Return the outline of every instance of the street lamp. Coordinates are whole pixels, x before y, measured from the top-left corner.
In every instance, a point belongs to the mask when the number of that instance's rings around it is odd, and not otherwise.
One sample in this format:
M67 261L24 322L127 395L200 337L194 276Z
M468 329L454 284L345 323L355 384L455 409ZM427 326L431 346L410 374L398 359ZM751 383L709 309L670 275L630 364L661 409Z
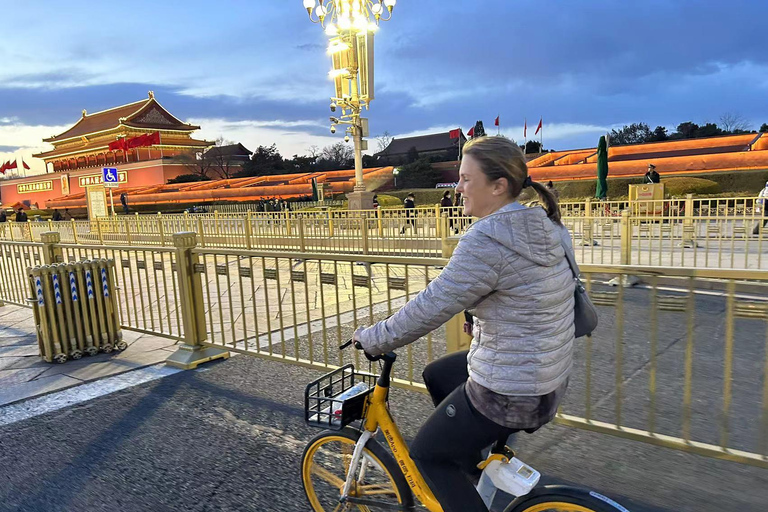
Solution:
M372 193L366 193L363 178L362 151L367 150L367 142L362 139L368 136L368 119L359 116L363 108L367 109L374 98L373 48L374 36L380 21L390 20L397 0L303 0L304 6L311 22L320 24L329 38L328 54L332 57L332 68L328 76L334 81L335 96L331 98L330 110L335 113L337 109L342 112L331 118L331 133L335 133L338 125L346 125L345 135L351 135L354 142L355 166L355 191L348 196L350 209L368 209L372 207Z
M395 168L392 173L393 173L394 181L394 188L397 189L397 176L398 176L400 172L399 168Z

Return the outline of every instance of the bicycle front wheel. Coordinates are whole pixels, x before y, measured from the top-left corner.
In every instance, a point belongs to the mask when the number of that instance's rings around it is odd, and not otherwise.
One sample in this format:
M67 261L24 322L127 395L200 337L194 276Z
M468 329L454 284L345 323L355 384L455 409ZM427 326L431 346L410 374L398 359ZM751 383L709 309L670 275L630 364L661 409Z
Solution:
M313 511L318 512L332 511L336 512L358 510L363 511L390 510L394 507L412 507L413 497L409 487L392 456L375 440L369 440L365 447L359 465L355 470L356 479L349 495L352 502L340 503L339 499L346 480L355 446L361 434L354 429L346 428L338 432L326 431L313 438L305 449L302 461L302 484Z
M607 497L595 492L571 487L555 485L551 486L543 486L533 490L530 494L517 498L503 512L629 512L626 508Z

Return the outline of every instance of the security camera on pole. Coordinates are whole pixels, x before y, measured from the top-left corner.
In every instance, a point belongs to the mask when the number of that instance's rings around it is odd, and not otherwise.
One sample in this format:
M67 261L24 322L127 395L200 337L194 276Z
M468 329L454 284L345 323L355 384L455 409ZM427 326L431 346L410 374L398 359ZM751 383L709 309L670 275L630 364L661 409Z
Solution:
M373 36L381 21L390 20L396 0L351 0L344 2L317 0L304 0L303 4L312 22L321 24L330 38L328 51L332 59L332 70L328 73L335 86L335 96L331 98L330 111L335 114L338 108L341 114L330 117L331 133L335 133L337 125L345 125L345 142L351 136L354 145L355 175L354 192L347 194L350 210L373 209L373 193L366 190L363 178L362 151L367 150L367 142L362 138L369 136L368 119L359 116L363 108L367 109L374 98L374 55Z

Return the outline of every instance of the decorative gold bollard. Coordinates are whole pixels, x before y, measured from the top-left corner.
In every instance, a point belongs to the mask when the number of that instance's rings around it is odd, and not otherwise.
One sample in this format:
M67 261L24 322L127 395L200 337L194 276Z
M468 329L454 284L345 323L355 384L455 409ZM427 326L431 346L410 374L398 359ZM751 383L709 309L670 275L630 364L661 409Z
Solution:
M191 251L197 246L196 234L191 231L173 234L173 242L176 249L176 261L180 303L184 330L184 341L178 348L166 361L168 365L184 369L194 369L200 364L211 360L229 357L229 352L215 347L205 347L201 344L207 339L202 286L200 272L204 272L205 266L199 262L199 257Z

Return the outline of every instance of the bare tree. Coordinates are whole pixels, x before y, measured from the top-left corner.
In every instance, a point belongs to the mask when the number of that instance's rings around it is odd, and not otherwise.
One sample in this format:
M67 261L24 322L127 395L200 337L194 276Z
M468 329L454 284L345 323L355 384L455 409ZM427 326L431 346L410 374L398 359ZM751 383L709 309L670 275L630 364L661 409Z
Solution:
M384 152L390 144L394 138L388 131L384 131L382 134L377 136L376 139L379 152Z
M222 179L228 179L233 177L235 173L241 170L243 162L230 153L221 150L225 146L234 145L234 142L225 140L221 137L216 139L214 146L202 154L202 159L211 164L209 168L210 172Z
M234 144L233 142L224 140L222 136L215 140L214 146L207 148L202 148L196 151L181 154L176 157L189 171L190 174L196 175L206 180L217 178L222 179L232 178L234 174L241 169L242 162L236 159L231 155L221 151L222 147Z
M737 113L727 112L719 117L719 125L722 130L727 133L736 133L749 131L749 123L744 117Z
M311 158L315 160L320 156L320 148L316 145L311 145L306 151Z
M335 144L324 147L319 156L318 161L322 162L323 166L326 170L331 169L338 169L347 168L353 165L354 157L354 149L347 143L340 142Z

